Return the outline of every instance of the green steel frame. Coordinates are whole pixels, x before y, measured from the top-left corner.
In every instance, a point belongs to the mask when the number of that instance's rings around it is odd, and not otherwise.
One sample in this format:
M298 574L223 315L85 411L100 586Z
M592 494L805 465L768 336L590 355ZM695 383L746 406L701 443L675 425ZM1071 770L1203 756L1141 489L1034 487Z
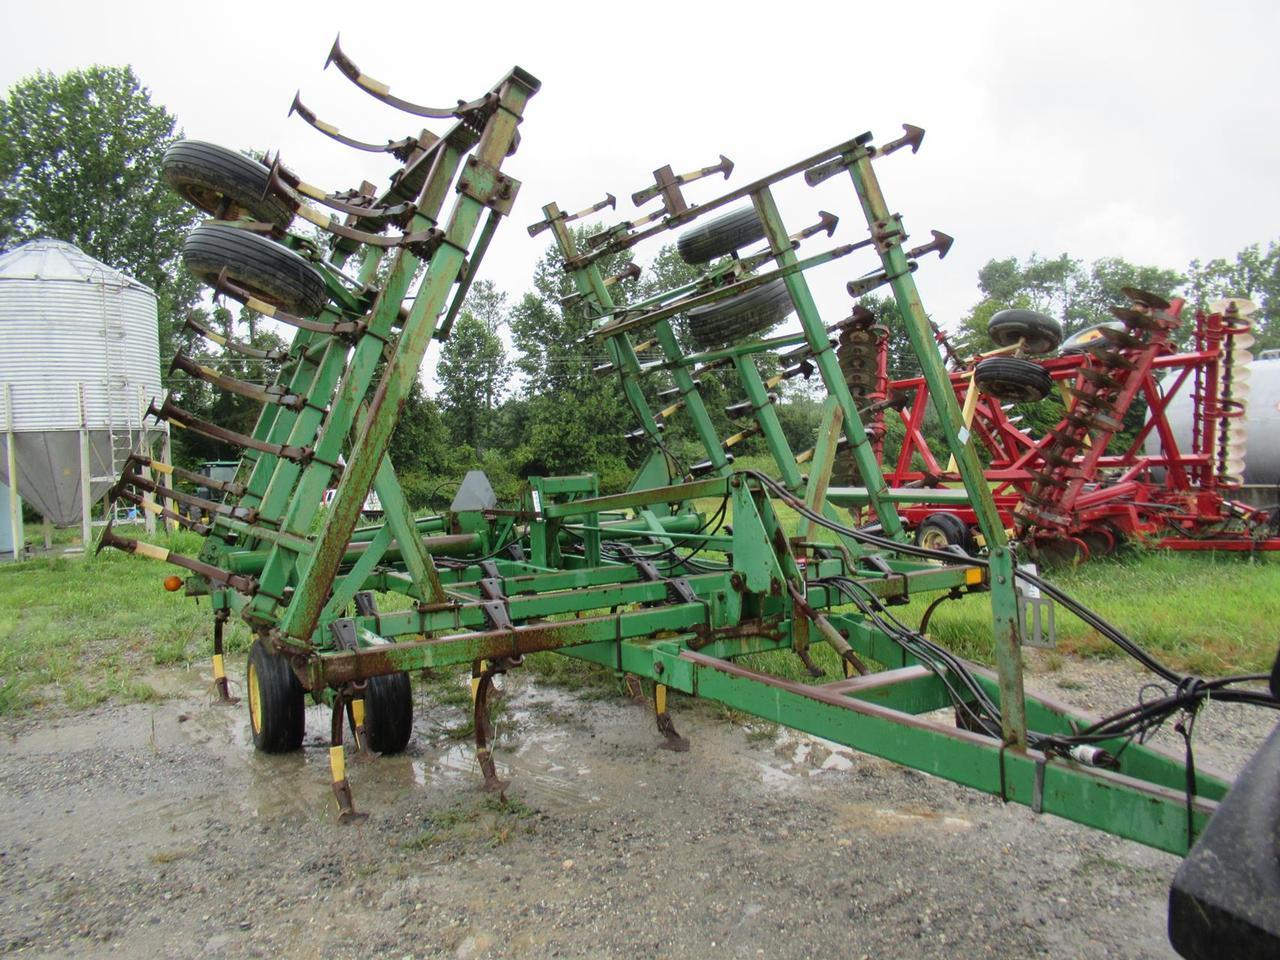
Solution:
M485 693L494 673L515 667L526 653L551 650L654 682L658 725L672 744L682 744L665 706L668 689L705 698L1166 850L1184 854L1228 788L1223 780L1198 770L1190 797L1184 764L1144 745L1112 743L1119 769L1102 769L1027 748L1027 731L1071 732L1085 719L1023 692L1014 560L921 304L912 273L927 248L905 249L907 233L882 196L874 164L919 136L876 147L868 134L851 139L695 207L685 203L679 187L721 167L676 177L666 167L643 196L662 199L661 212L608 229L582 250L569 223L577 218L548 203L531 234L549 227L586 314L654 451L624 494L600 495L594 476L533 478L517 510L486 506L415 520L385 456L399 413L431 340L444 338L492 234L519 186L500 170L537 81L516 68L439 139L423 140L380 203L413 202L404 243L360 243L355 231L386 226L352 213L327 265L331 305L298 331L276 381L307 401L299 409L265 405L237 480L196 561L117 537L111 542L191 569L187 592L212 594L215 611L215 676L221 676L221 630L236 613L271 651L287 659L306 691L333 706L334 789L344 816L354 812L342 762L342 713L372 677L468 663L477 679L477 745L487 784L497 784L485 729ZM989 566L916 560L870 548L851 534L824 535L814 521L792 532L779 517L774 489L732 467L731 448L747 432L761 435L787 497L842 525L842 506L867 502L889 538L905 537L895 504L922 494L888 489L804 274L869 247L879 256L878 281L890 286L989 549ZM930 670L821 580L848 577L886 605L926 591L943 597L990 592L998 669L978 674L1000 704L1002 737L972 732L933 715L955 705L945 675ZM738 201L750 202L763 225L766 251L710 269L702 280L626 306L614 299L619 279L602 275L601 260ZM782 278L799 317L800 332L691 354L671 322L680 313ZM802 258L775 202L774 185L802 174L812 183L847 170L871 238ZM788 348L816 368L828 395L814 446L796 454L782 431L759 360L762 354ZM773 649L800 654L826 642L842 655L845 676L806 684L750 670L738 658ZM756 424L722 441L699 391L698 376L713 368L732 370ZM660 425L678 412L687 417L707 456L698 470L679 476L661 443ZM829 487L832 462L843 435L866 489ZM715 498L732 510L732 530L712 529L695 502ZM368 490L377 490L387 517L381 526L355 528ZM363 591L403 594L407 608L378 611ZM658 377L668 378L678 401L661 408L653 403ZM366 89L386 100L386 86L350 73ZM321 514L322 495L338 476L331 508ZM354 281L338 273L353 255L359 267ZM694 562L692 548L728 562ZM656 348L662 360L643 364L639 356ZM451 188L456 195L448 217L441 214ZM867 660L884 669L861 674Z

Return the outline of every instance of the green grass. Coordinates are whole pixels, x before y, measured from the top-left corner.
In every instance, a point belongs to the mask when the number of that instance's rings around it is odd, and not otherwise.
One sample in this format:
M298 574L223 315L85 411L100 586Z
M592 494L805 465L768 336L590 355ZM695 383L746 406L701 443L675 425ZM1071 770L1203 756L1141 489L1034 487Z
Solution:
M27 713L49 703L79 708L107 701L126 702L154 699L168 670L204 660L210 653L211 615L207 600L195 601L161 587L173 568L111 550L96 557L71 556L0 565L0 715ZM1276 623L1280 621L1280 558L1206 554L1133 552L1050 574L1052 579L1177 669L1208 676L1268 670L1276 654ZM930 627L933 636L962 654L991 663L989 603L983 594L939 607ZM548 653L527 657L527 669L538 678L593 698L617 695L619 683L608 669ZM1059 648L1065 653L1088 657L1118 657L1116 648L1076 618L1058 610ZM467 685L450 671L441 671L430 691L463 711L469 698ZM792 654L774 653L757 657L755 665L788 676L802 676L801 664ZM233 618L226 631L230 652L248 649L248 630ZM908 624L918 624L929 596L892 609ZM179 533L167 544L181 553L196 554L200 542L193 534ZM839 667L826 645L814 647L815 660L832 676ZM782 507L779 514L792 529L799 518ZM388 610L404 599L389 594L381 599ZM699 507L713 512L720 502L706 500ZM465 721L456 735L470 736Z
M21 713L52 702L82 708L108 700L127 702L153 699L159 695L151 682L160 667L170 667L208 656L212 622L207 600L198 605L180 593L166 593L161 582L174 568L113 550L94 557L71 555L0 565L0 714ZM232 650L247 647L248 631L241 624L228 624L227 641ZM199 537L179 532L168 545L179 552L198 552Z
M403 844L406 849L424 853L440 843L459 842L469 846L481 843L491 848L506 844L514 831L530 828L526 821L538 814L535 809L514 798L486 796L471 797L447 807L427 813L415 835Z
M1276 656L1280 615L1280 558L1268 556L1252 557L1231 555L1133 551L1117 558L1097 560L1075 568L1048 572L1052 581L1177 669L1209 676L1269 670ZM971 657L987 661L992 659L989 597L983 595L940 606L929 629L934 638ZM1061 651L1087 657L1111 657L1123 655L1113 644L1074 616L1059 608L1056 624ZM923 598L902 609L906 620L919 619L928 600Z

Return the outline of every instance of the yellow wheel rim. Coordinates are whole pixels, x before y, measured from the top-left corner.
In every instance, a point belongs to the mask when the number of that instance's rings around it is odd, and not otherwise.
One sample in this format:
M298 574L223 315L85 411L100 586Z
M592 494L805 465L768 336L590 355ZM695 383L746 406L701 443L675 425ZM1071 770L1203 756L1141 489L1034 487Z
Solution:
M255 664L250 662L248 666L247 675L248 700L252 727L255 734L260 733L262 726L262 700L258 675Z
M924 532L920 539L919 545L924 548L931 550L945 550L950 544L946 534L937 528L930 528Z

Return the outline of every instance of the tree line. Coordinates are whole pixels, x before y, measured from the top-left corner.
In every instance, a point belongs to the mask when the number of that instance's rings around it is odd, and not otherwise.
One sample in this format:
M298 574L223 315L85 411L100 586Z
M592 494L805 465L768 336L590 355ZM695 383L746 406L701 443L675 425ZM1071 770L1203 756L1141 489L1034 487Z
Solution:
M211 352L205 341L184 328L187 316L266 350L285 343L250 311L209 303L181 264L181 242L200 217L160 181L160 160L169 144L184 135L173 115L156 103L129 67L96 66L60 75L40 72L17 83L0 102L0 253L37 236L65 240L150 286L158 295L161 366L181 351L240 379L262 382L269 372L259 361ZM420 382L406 404L390 452L409 498L418 509L445 506L458 478L466 469L484 469L501 497L512 498L523 476L596 471L605 490L623 487L645 450L632 448L624 435L638 425L614 375L593 372L608 360L601 342L585 339L591 322L568 298L573 288L553 247L538 261L526 292L514 297L484 279L475 283L448 339L441 344L434 388L429 393ZM979 300L955 325L939 317L959 353L986 349L986 321L1002 308L1027 306L1060 319L1068 334L1110 319L1109 306L1124 303L1124 286L1185 297L1193 309L1222 296L1248 296L1256 302L1257 349L1280 346L1280 242L1248 245L1232 259L1195 260L1184 269L1134 264L1114 256L1087 263L1067 255L993 258L978 273ZM200 416L243 432L251 431L258 405L183 376L164 376L175 402ZM779 416L795 450L811 446L819 403L802 379L782 386ZM668 245L620 298L638 300L697 276ZM702 394L722 436L735 431L722 409L739 400L728 373L714 372L703 377ZM175 459L186 464L237 457L239 452L182 430L175 433ZM700 447L679 415L663 435L663 443L679 461L701 460ZM891 374L911 375L916 364L899 332L891 343ZM892 300L871 295L862 301L897 331ZM600 265L607 274L617 273L631 262L627 251ZM760 453L758 438L735 449L741 454Z

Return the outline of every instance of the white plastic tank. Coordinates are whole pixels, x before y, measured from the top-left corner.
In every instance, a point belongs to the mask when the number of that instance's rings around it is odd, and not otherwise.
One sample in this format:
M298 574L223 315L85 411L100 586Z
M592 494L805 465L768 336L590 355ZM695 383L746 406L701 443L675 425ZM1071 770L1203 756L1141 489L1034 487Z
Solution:
M161 396L156 297L149 288L65 242L42 239L26 243L0 257L0 455L7 450L5 435L14 432L19 494L58 526L72 525L80 518L80 432L87 428L90 445L90 485L92 503L104 493L144 427L143 413L151 399ZM4 456L0 456L0 480L10 483Z
M1246 486L1275 487L1280 484L1280 351L1263 351L1248 364L1249 381L1245 416L1238 446L1243 456L1243 481ZM1185 453L1190 450L1192 406L1191 385L1189 380L1168 404L1167 417L1180 449ZM1146 444L1147 452L1152 455L1158 452L1159 442L1153 431ZM1162 382L1166 387L1172 383L1174 377L1168 376Z

